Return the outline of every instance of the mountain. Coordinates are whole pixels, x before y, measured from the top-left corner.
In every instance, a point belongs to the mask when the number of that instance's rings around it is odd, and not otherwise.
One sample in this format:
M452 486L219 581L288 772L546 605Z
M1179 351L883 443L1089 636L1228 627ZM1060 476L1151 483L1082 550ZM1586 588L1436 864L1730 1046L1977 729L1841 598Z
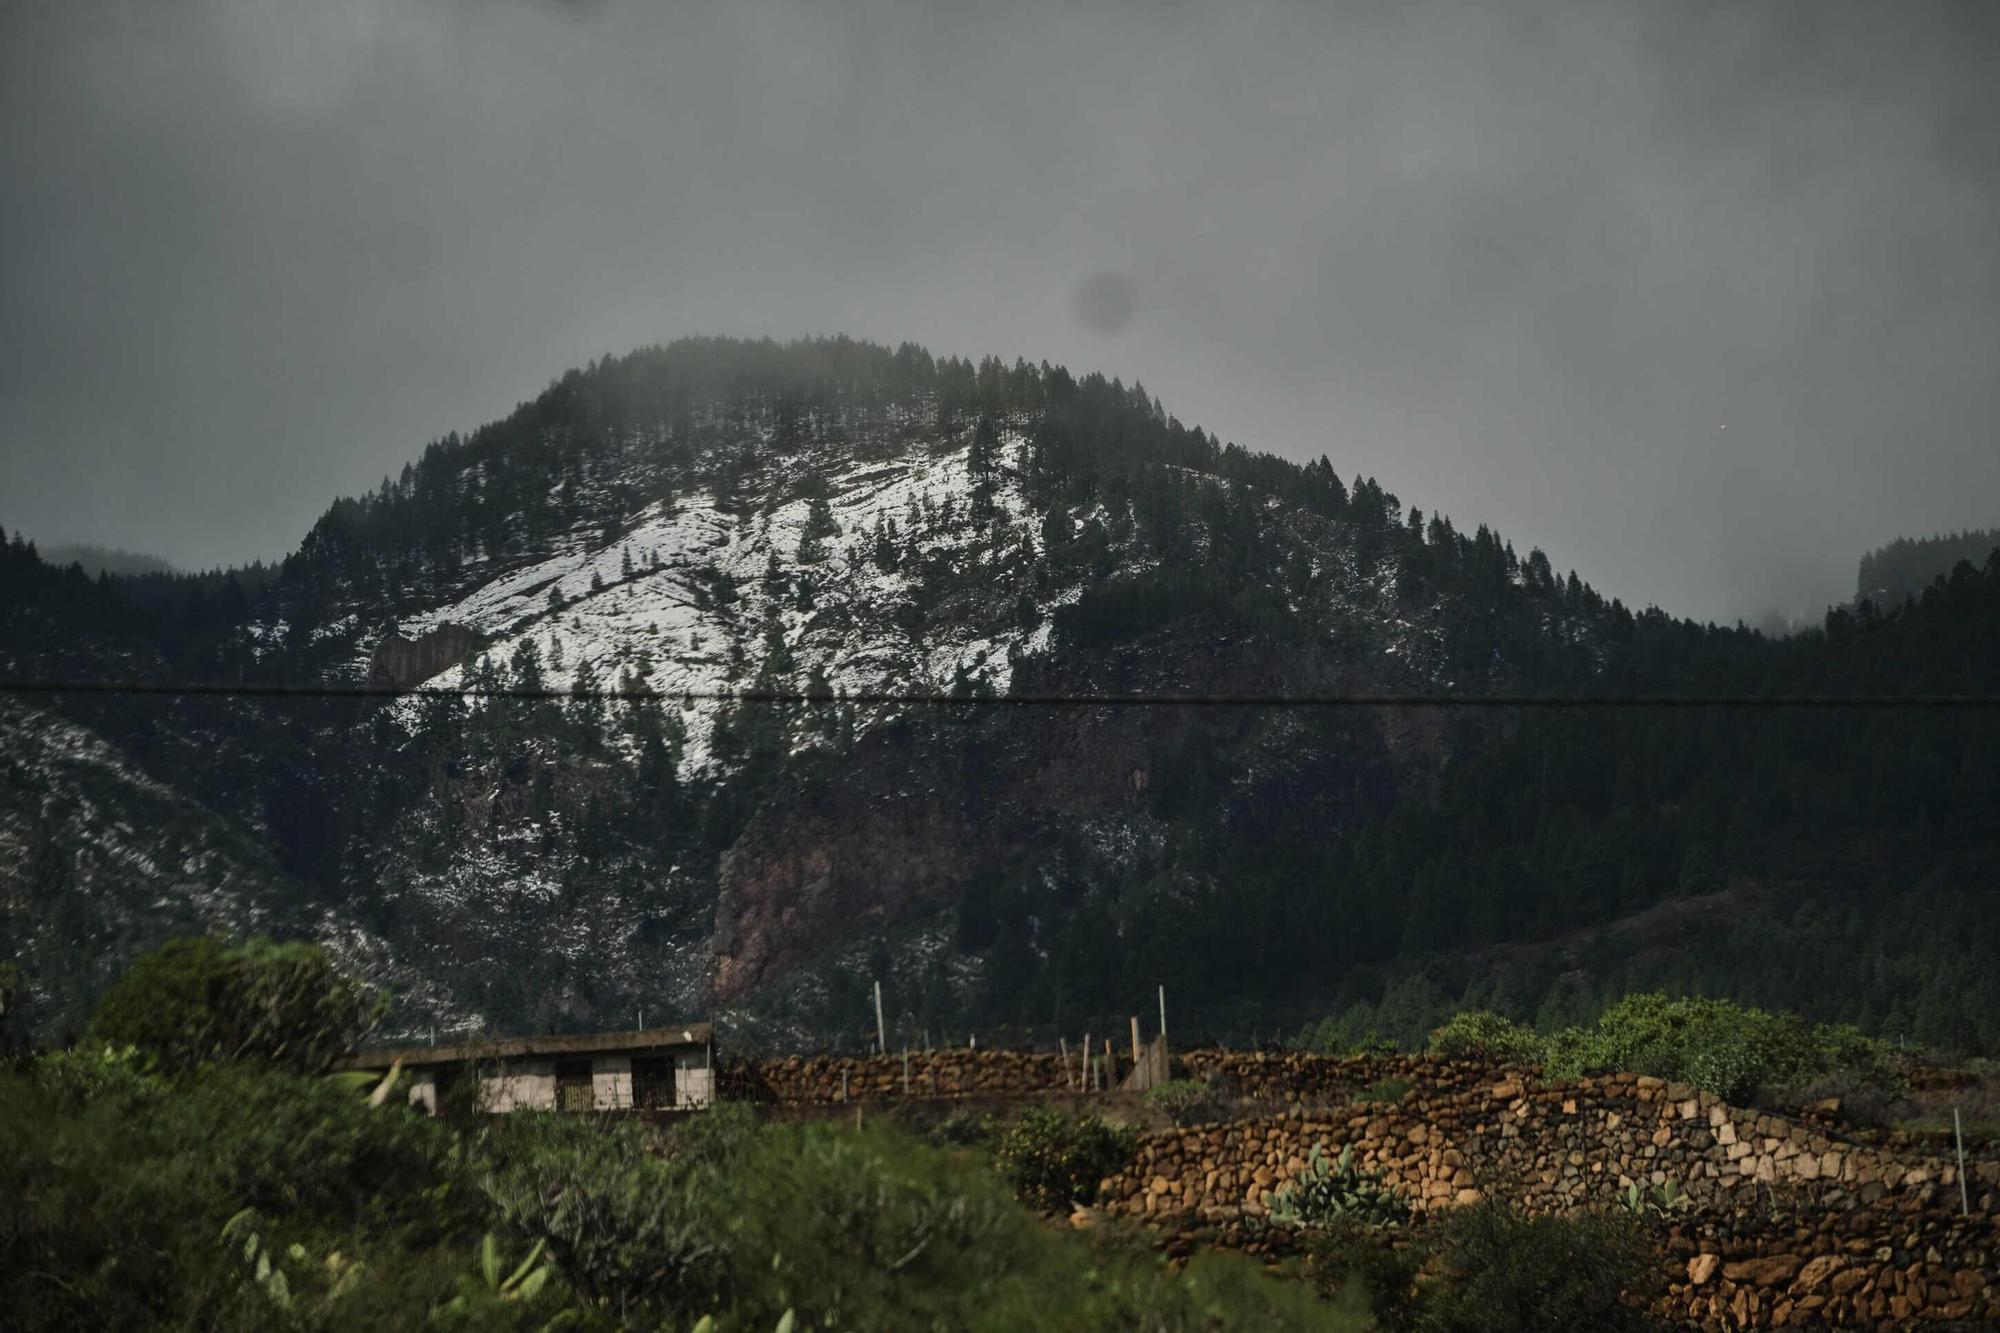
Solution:
M600 360L471 435L447 437L369 495L335 503L278 570L90 582L10 543L0 648L12 676L426 688L404 698L55 695L41 701L262 856L279 927L324 937L356 965L397 976L403 1029L604 1027L638 1012L728 1012L745 1038L820 1039L870 1023L876 980L902 1033L1102 1028L1165 983L1190 1035L1267 1032L1333 1011L1376 1022L1473 993L1517 1014L1588 1003L1610 976L1661 975L1988 1050L2000 1029L1955 1016L1992 985L1996 916L1978 913L2000 757L1991 712L1105 704L1104 697L1985 691L2000 665L2000 563L1962 567L1895 613L1859 608L1784 642L1628 609L1490 532L1410 509L1372 480L1247 452L1173 418L1141 387L1027 363L971 362L835 339L784 344L703 339ZM1607 956L1683 903L1731 903L1704 949ZM1810 950L1812 966L1747 947L1750 934ZM18 944L31 975L68 941Z
M1858 567L1856 599L1871 601L1878 606L1894 606L1920 594L1937 579L1946 577L1961 560L1978 567L2000 546L2000 528L1935 535L1926 539L1898 538L1864 555Z
M170 575L176 572L170 563L155 556L86 543L67 543L46 546L40 551L44 560L59 567L75 564L80 565L86 575L93 577L107 573L116 576L153 574Z

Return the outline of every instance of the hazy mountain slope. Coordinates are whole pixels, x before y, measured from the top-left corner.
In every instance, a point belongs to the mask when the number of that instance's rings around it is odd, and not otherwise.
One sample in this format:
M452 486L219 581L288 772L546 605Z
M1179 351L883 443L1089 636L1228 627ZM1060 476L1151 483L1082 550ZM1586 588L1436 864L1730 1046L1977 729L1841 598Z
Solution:
M85 574L93 578L102 573L123 576L151 574L172 574L175 568L166 560L144 553L109 548L89 543L60 543L43 547L40 554L49 563L60 567L75 564L80 564Z
M99 736L57 716L0 698L0 930L15 961L28 961L27 1018L44 1029L74 1027L87 1013L87 1001L118 972L121 960L176 933L210 931L233 935L296 925L279 876L260 850L209 812L139 771Z
M1858 565L1856 599L1868 599L1880 607L1892 607L1920 593L1936 579L1946 576L1961 560L1979 567L2000 545L2000 528L1937 535L1924 539L1899 538L1865 554Z
M2000 751L1986 722L1742 713L1522 714L1501 710L984 706L1004 695L1968 690L1996 665L2000 570L1967 571L1903 614L1848 617L1786 643L1625 609L1482 528L1468 536L1362 479L1246 453L1176 421L1140 389L1044 367L947 361L838 340L786 345L694 340L573 371L498 423L439 443L371 495L334 504L275 578L68 589L53 572L17 581L0 648L36 668L109 678L151 671L294 684L425 680L436 693L399 700L64 700L60 706L269 851L300 920L345 920L352 954L404 978L403 1025L586 1026L728 1002L795 1034L859 1022L874 978L912 1023L1046 1024L1116 1013L1162 981L1215 1024L1312 1011L1426 954L1554 937L1714 888L1811 830L1927 831L1942 858L1980 845ZM731 702L740 693L911 692L933 703ZM593 697L609 684L657 692L639 702Z

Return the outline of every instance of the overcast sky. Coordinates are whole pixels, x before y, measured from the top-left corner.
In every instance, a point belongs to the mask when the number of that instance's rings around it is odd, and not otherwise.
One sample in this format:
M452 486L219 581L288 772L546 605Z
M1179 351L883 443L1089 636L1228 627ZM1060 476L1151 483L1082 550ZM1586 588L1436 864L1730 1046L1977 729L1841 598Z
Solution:
M0 522L45 540L92 539L202 565L283 554L334 496L370 486L440 434L496 418L586 357L691 333L850 334L1136 376L1177 415L1242 444L1376 475L1409 503L1491 525L1625 600L1718 619L1817 608L1848 593L1861 550L1893 536L2000 522L2000 3L1909 0L1506 4L729 0L722 2L20 0L0 11ZM1106 274L1131 284L1130 319L1105 309Z

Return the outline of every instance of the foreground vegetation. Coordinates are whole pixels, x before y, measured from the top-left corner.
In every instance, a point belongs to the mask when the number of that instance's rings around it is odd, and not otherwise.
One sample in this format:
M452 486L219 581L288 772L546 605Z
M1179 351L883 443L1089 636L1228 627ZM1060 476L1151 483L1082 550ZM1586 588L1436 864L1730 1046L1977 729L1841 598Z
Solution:
M1242 1257L1210 1253L1170 1266L1150 1236L1103 1219L1074 1230L1066 1216L1132 1160L1135 1135L1094 1118L1034 1107L1007 1121L953 1116L932 1125L761 1123L746 1107L724 1104L671 1125L557 1114L474 1115L466 1105L437 1120L405 1105L395 1076L326 1073L334 1057L378 1021L382 1000L309 946L188 940L145 958L103 1000L86 1043L21 1059L0 1075L0 1303L11 1327L633 1329L683 1330L1424 1329L1637 1328L1653 1262L1638 1208L1604 1217L1526 1220L1490 1203L1426 1223L1348 1155L1314 1158L1274 1199L1271 1226L1296 1230L1305 1258L1287 1280ZM1535 1037L1489 1016L1466 1016L1439 1041L1489 1053ZM1181 1121L1213 1110L1208 1090L1183 1082L1160 1090L1154 1105Z
M668 1128L552 1114L430 1119L368 1076L325 1075L333 1055L380 1014L379 1001L309 947L182 941L143 961L106 997L84 1046L22 1060L0 1077L0 1117L10 1149L0 1160L0 1304L12 1327L643 1329L1159 1329L1361 1328L1361 1319L1237 1257L1208 1255L1173 1273L1142 1237L1108 1228L1083 1234L1043 1223L1020 1199L1067 1208L1130 1143L1094 1121L1034 1119L1003 1138L991 1169L984 1150L935 1146L889 1124L762 1125L744 1108L724 1105Z
M241 1063L174 1079L148 1072L136 1054L59 1055L0 1079L0 1115L12 1145L0 1165L0 1302L12 1327L391 1328L572 1328L1161 1329L1359 1328L1360 1321L1237 1258L1207 1255L1174 1275L1141 1239L1107 1231L1073 1235L1041 1224L984 1165L928 1146L890 1126L762 1125L728 1105L666 1132L558 1115L516 1115L459 1129L390 1103L375 1107L336 1081Z

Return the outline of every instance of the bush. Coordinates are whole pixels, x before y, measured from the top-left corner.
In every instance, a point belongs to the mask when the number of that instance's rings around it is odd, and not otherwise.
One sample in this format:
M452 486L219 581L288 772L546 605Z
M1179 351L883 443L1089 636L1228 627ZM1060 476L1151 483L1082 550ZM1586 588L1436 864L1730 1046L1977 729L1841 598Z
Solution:
M994 1152L1020 1200L1042 1210L1057 1210L1093 1202L1101 1180L1129 1166L1136 1149L1136 1134L1128 1129L1109 1125L1094 1115L1073 1116L1047 1108L1031 1107L999 1139Z
M1627 1071L1687 1082L1730 1101L1748 1100L1759 1089L1842 1068L1871 1083L1890 1083L1898 1077L1886 1046L1847 1026L1811 1026L1794 1014L1774 1014L1724 1000L1644 994L1629 996L1603 1013L1594 1029L1567 1028L1551 1039L1546 1071L1553 1077L1568 1079L1599 1072Z
M727 1229L715 1209L714 1160L698 1148L681 1161L647 1155L642 1134L634 1126L597 1124L579 1117L516 1116L493 1137L494 1166L482 1173L480 1184L504 1230L546 1245L549 1255L581 1296L615 1310L622 1321L647 1307L695 1315L720 1298L718 1281L727 1253Z
M1424 1254L1416 1245L1397 1249L1383 1230L1338 1217L1306 1239L1306 1276L1323 1299L1333 1300L1357 1292L1375 1317L1376 1326L1391 1333L1402 1333L1415 1327L1418 1308L1417 1280Z
M1451 1058L1484 1059L1527 1064L1541 1063L1546 1057L1547 1042L1532 1030L1489 1010L1472 1010L1459 1013L1429 1034L1428 1047L1432 1052Z
M439 1243L474 1226L467 1193L457 1188L452 1135L404 1106L371 1107L324 1081L243 1065L171 1085L155 1079L136 1097L123 1074L87 1092L90 1083L30 1073L0 1077L0 1118L9 1139L0 1162L0 1308L16 1328L135 1327L268 1328L275 1322L270 1283L245 1277L242 1239L224 1244L224 1224L254 1207L258 1240L304 1300L336 1251L368 1260L368 1276L342 1294L340 1327L390 1327L449 1295L459 1261L433 1258ZM291 1255L294 1244L316 1257L304 1266ZM379 1319L356 1313L381 1308Z
M1642 1308L1658 1266L1642 1227L1626 1216L1523 1217L1489 1201L1447 1214L1429 1240L1439 1279L1426 1285L1414 1326L1426 1333L1611 1333L1655 1327Z
M1273 1194L1269 1213L1274 1222L1313 1228L1338 1223L1369 1228L1398 1226L1410 1216L1407 1203L1374 1174L1360 1169L1353 1162L1351 1145L1343 1147L1337 1161L1329 1165L1319 1144L1313 1145L1303 1174Z
M208 937L176 940L137 960L103 997L91 1023L91 1036L109 1046L136 1046L171 1071L184 1071L221 1061L256 1058L302 1073L321 1073L376 1026L386 1009L386 996L337 970L322 949L312 945L255 940L233 947Z
M1354 1099L1361 1102L1380 1103L1399 1102L1410 1090L1413 1085L1408 1079L1389 1078L1376 1081L1358 1093Z
M70 1107L99 1100L133 1101L163 1091L165 1084L147 1068L150 1062L133 1046L116 1047L100 1045L47 1053L33 1062L31 1067L37 1082L63 1104Z
M1165 1114L1173 1125L1180 1127L1209 1122L1223 1118L1224 1101L1208 1083L1189 1079L1176 1079L1154 1086L1143 1095L1146 1103Z

